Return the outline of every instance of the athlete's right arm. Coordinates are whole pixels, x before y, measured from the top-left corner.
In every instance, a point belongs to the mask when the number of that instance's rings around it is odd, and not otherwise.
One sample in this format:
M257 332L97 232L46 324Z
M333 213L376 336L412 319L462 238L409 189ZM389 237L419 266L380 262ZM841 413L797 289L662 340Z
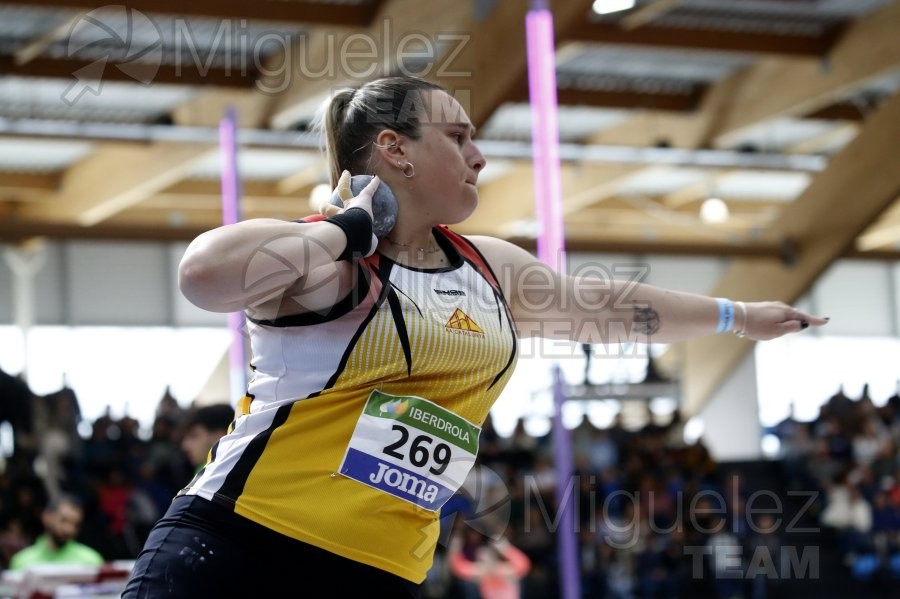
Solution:
M215 312L239 311L281 298L287 290L302 291L305 279L316 269L349 269L349 262L336 262L347 246L347 236L342 228L328 221L302 222L288 222L272 219L252 219L222 226L199 235L188 247L179 266L178 275L179 287L186 298L198 307ZM364 208L371 218L371 197L378 183L377 178L358 195L345 203L344 210L354 207Z
M234 312L251 308L261 308L266 304L278 309L285 294L291 292L297 305L291 308L292 312L321 308L340 297L340 281L349 279L350 262L340 259L348 247L348 235L361 235L356 214L357 227L348 226L345 219L340 226L331 221L293 222L262 218L222 226L202 234L191 242L178 268L178 285L185 297L198 307L214 312ZM372 197L380 182L376 176L355 198L350 190L350 173L345 171L338 183L338 188L344 203L342 208L327 206L329 214L339 220L342 212L361 207L372 219ZM370 255L378 244L370 225L364 234L372 237L370 241L356 238L355 248L368 242ZM336 298L330 292L335 292L335 283L338 289Z

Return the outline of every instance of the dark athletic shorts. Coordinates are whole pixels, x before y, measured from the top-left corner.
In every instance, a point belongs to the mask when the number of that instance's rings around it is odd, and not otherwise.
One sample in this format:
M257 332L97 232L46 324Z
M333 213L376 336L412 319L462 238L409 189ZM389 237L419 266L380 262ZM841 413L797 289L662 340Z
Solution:
M340 556L280 534L251 521L222 506L196 496L182 496L174 499L166 514L157 522L137 560L122 599L184 598L189 599L242 597L247 599L281 597L311 598L315 597L420 598L420 585L379 569Z

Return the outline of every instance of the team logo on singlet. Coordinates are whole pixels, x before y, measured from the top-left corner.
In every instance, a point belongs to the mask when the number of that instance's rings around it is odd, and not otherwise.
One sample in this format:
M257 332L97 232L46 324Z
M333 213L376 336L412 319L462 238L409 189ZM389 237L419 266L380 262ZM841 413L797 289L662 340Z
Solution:
M465 291L454 289L441 289L433 288L434 292L439 295L448 296L466 296Z
M466 314L457 307L454 312L446 324L445 329L449 332L474 336L483 337L485 332Z

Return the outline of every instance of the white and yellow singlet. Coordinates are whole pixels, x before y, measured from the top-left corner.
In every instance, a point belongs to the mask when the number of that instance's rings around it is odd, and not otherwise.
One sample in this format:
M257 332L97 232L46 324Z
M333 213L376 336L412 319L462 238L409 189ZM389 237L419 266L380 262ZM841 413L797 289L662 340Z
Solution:
M249 321L254 376L248 387L249 406L211 452L211 460L180 494L198 495L227 506L239 514L283 534L418 583L426 578L439 532L440 508L462 484L477 452L480 427L515 368L517 344L508 309L493 272L470 242L441 226L434 235L449 259L448 267L426 270L405 267L377 254L359 263L357 288L325 314L305 314L268 321Z

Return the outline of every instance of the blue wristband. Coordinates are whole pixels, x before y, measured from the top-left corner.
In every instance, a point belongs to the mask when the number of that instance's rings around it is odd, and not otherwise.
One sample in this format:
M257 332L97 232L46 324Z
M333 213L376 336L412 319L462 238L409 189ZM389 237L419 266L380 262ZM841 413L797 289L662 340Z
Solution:
M732 331L735 319L735 308L734 304L731 300L724 298L715 298L718 306L719 316L716 332L719 333Z

